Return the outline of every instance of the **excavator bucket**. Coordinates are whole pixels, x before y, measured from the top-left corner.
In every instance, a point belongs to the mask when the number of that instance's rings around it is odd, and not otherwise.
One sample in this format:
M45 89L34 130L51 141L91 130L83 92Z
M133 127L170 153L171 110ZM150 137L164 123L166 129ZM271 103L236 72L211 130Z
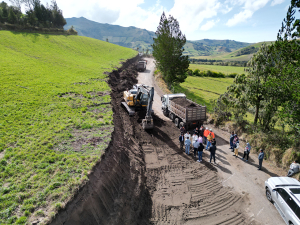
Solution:
M153 123L153 119L150 120L144 119L142 121L142 126L144 130L146 130L153 129L154 125Z

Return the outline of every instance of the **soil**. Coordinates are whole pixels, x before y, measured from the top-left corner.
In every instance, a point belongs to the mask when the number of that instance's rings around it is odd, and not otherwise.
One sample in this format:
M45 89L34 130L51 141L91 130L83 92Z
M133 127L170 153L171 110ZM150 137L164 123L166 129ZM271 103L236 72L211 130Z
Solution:
M196 105L188 101L187 99L183 98L173 98L172 101L176 103L177 104L178 104L185 108L197 107Z
M111 142L105 152L89 177L89 182L80 189L72 201L68 203L65 209L61 210L51 224L71 225L82 224L224 224L283 224L282 220L274 207L264 197L263 181L269 176L261 171L253 171L252 167L257 162L253 159L247 164L243 161L232 157L228 148L228 142L214 130L217 140L217 164L209 164L209 152L204 150L203 163L198 163L191 150L191 155L187 155L179 147L178 137L180 132L170 120L162 115L160 97L162 93L153 80L154 63L152 59L148 59L147 70L137 75L134 64L140 59L137 57L126 62L121 69L112 72L109 76L109 84L112 90L111 97L114 116L114 129ZM132 117L120 106L122 99L122 92L136 83L141 83L155 87L153 108L155 115L153 116L154 128L151 132L143 130L140 123L145 116L145 112L139 111Z

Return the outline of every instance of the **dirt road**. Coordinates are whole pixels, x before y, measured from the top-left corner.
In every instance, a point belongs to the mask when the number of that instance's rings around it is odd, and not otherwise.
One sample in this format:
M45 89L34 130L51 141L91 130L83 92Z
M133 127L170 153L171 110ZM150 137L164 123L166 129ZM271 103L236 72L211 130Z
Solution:
M227 134L214 130L217 136L217 165L214 166L209 163L209 156L208 151L204 151L204 163L200 163L196 162L196 158L187 155L179 150L178 141L179 132L172 122L162 114L160 97L162 93L156 85L153 78L154 64L152 59L148 59L147 71L143 73L139 73L138 82L155 87L155 95L153 107L155 114L158 115L160 120L156 122L154 130L148 136L142 146L145 154L147 185L150 189L151 198L153 203L152 208L152 216L151 221L156 224L285 224L274 206L267 201L264 190L264 181L271 176L277 176L264 167L263 171L257 171L257 154L250 155L250 159L248 163L241 160L242 154L240 151L239 158L235 158L229 149L228 142L223 139Z
M101 161L96 165L90 175L87 183L80 188L73 198L52 220L52 225L71 225L126 224L130 225L153 224L228 224L283 224L282 220L274 207L265 199L263 183L271 174L268 170L256 171L256 162L251 159L248 165L239 159L233 158L226 142L221 137L228 134L217 133L217 157L218 167L207 162L208 153L204 151L204 163L197 163L195 158L187 155L180 150L178 144L178 138L179 132L175 125L161 113L160 104L160 91L153 82L153 62L149 60L148 70L138 75L138 81L135 65L139 57L126 61L121 68L110 73L108 82L112 90L111 97L113 112L114 129L111 142L101 157ZM141 126L141 121L145 116L145 112L138 112L132 117L120 106L123 99L123 91L137 83L143 83L155 86L154 111L154 129L150 131L144 131Z

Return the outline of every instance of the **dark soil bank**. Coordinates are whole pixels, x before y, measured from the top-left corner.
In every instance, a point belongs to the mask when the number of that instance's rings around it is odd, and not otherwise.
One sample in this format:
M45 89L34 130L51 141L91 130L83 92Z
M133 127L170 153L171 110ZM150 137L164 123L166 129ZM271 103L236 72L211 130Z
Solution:
M123 64L122 68L112 72L109 76L109 84L112 90L111 94L114 116L114 129L111 142L102 157L100 162L96 165L93 172L89 177L89 182L79 191L71 202L67 204L66 208L60 212L52 222L51 225L102 224L148 224L152 206L151 202L151 198L146 186L145 166L144 157L141 147L135 137L135 126L139 126L135 118L130 118L123 108L120 107L123 91L127 88L131 88L133 84L137 83L136 77L137 73L134 66L139 58L137 56Z

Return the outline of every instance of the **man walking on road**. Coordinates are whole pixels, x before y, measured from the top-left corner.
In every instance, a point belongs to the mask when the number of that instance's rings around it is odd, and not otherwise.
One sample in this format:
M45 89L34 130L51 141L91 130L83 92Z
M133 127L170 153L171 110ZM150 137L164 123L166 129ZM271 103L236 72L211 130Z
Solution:
M262 166L262 164L264 157L264 153L262 149L260 149L260 152L258 157L259 161L259 165L258 170L261 170Z
M202 156L204 147L202 143L201 142L198 149L198 153L199 159L198 158L197 162L201 162L202 160Z
M183 150L184 142L184 136L182 132L180 136L179 135L180 146L180 150Z
M191 142L189 139L189 137L186 137L185 144L185 153L189 155L189 153Z
M212 160L213 157L214 163L216 163L215 158L216 147L217 146L213 145L209 148L210 154L210 164Z

